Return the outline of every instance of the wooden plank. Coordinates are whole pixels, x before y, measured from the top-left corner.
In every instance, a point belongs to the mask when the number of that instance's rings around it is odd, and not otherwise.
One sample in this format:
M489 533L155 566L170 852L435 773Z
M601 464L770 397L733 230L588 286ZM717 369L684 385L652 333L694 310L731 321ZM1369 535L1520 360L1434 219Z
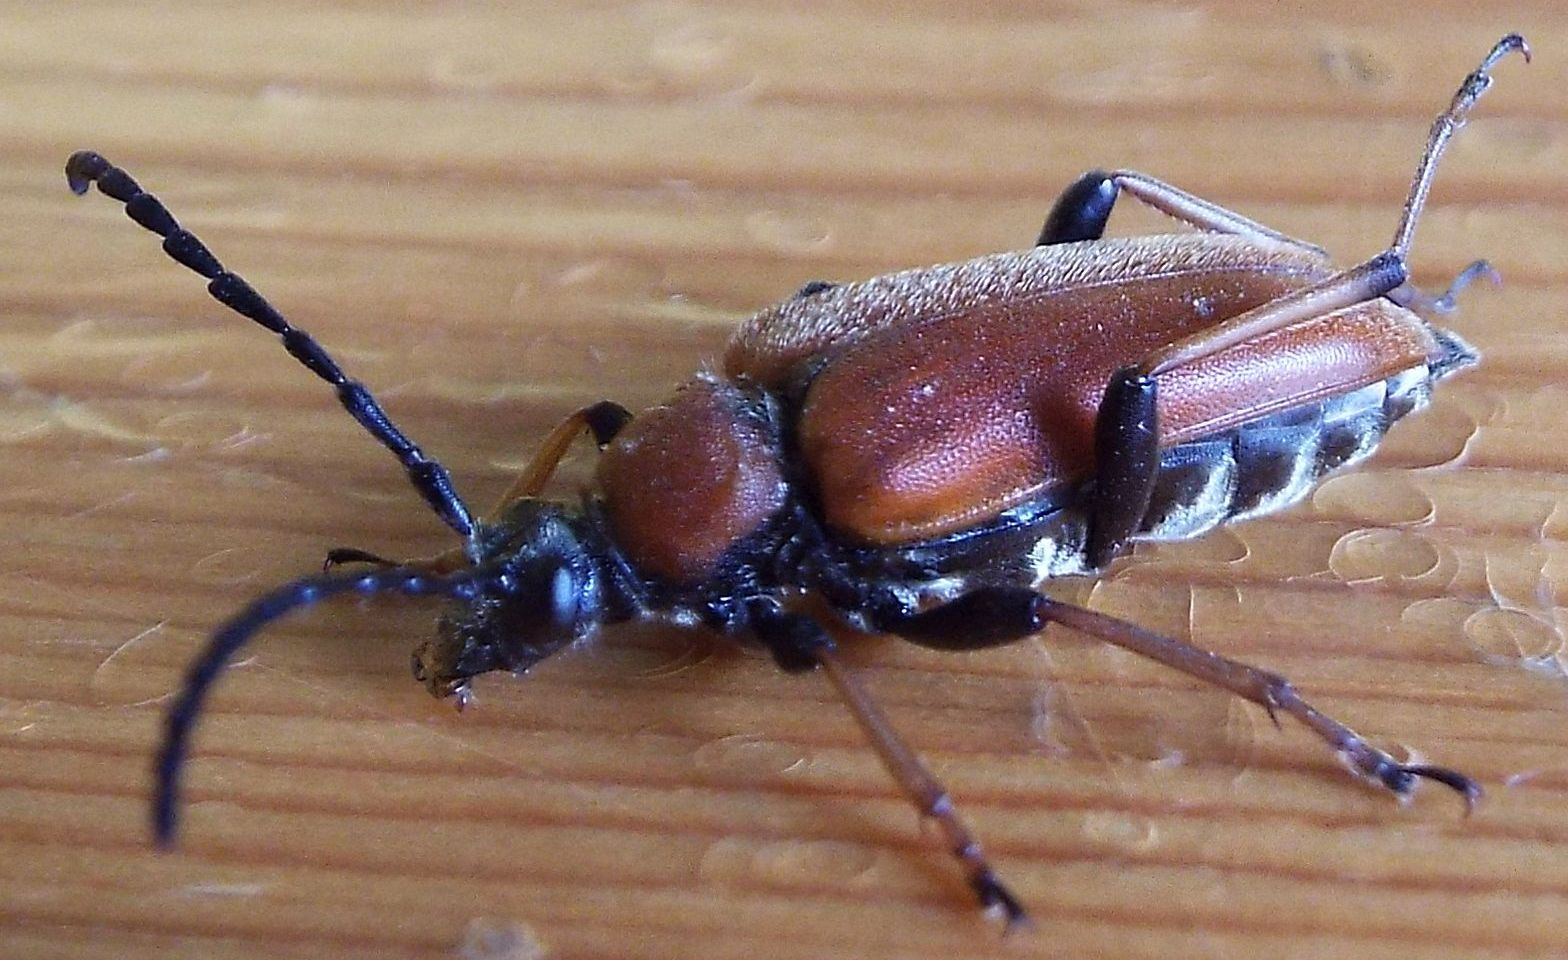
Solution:
M0 5L0 205L5 211L0 364L0 954L19 957L907 958L960 956L1514 958L1568 951L1568 725L1564 724L1565 491L1563 369L1568 21L1553 3L1425 4L1418 23L1396 8L1333 0L1288 12L1221 0L1205 4L718 3L224 3ZM736 320L814 278L840 279L1027 244L1057 188L1091 165L1139 166L1356 259L1386 243L1432 114L1505 28L1530 35L1538 62L1509 63L1447 160L1414 248L1417 277L1434 289L1476 255L1492 258L1508 282L1470 290L1452 324L1486 355L1363 469L1329 483L1304 507L1184 545L1143 547L1099 582L1062 583L1061 594L1277 670L1370 736L1477 775L1490 793L1473 818L1431 789L1406 808L1353 782L1311 737L1176 676L1062 633L984 655L944 656L878 638L847 656L955 794L1038 927L1000 942L818 678L781 677L765 657L678 630L617 630L516 680L489 676L461 717L408 682L407 653L432 616L417 603L331 604L271 629L219 687L197 740L182 847L165 856L146 841L147 769L169 693L210 629L245 600L347 542L393 556L430 554L451 542L379 451L268 338L215 306L109 203L69 197L59 167L71 149L93 146L129 168L227 261L335 351L480 504L500 494L556 419L601 395L646 406L720 349ZM592 464L584 452L558 487L568 497ZM1134 213L1118 229L1158 227Z

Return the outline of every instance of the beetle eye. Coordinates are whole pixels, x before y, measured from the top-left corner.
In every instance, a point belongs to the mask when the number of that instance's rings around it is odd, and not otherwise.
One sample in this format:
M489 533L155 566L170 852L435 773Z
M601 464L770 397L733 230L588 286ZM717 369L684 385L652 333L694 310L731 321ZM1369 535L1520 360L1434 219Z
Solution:
M549 613L554 626L563 629L573 627L577 619L580 603L580 591L575 577L569 565L561 562L553 565L546 578L546 585Z
M535 559L534 564L524 570L510 592L516 599L511 606L525 631L545 630L557 634L575 631L582 606L582 587L571 564L563 558L550 557Z

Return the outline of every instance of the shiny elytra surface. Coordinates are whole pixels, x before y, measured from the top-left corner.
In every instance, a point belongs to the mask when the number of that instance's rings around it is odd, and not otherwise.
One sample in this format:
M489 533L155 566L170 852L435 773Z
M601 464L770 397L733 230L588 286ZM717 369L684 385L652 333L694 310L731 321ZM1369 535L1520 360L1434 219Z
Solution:
M1210 957L1511 958L1560 955L1568 903L1568 723L1564 722L1565 371L1568 23L1553 5L1435 3L1410 11L1331 0L1294 10L1230 3L1096 7L1061 4L766 5L8 4L3 10L0 339L0 955L31 958L690 958ZM251 596L346 543L401 557L451 545L388 460L263 333L225 315L108 201L69 197L58 168L70 150L93 146L125 165L303 326L322 336L484 508L508 486L537 440L573 408L605 396L646 408L721 353L740 320L815 279L846 281L1028 245L1059 187L1094 165L1142 168L1356 260L1387 242L1430 119L1477 56L1506 27L1531 37L1537 62L1508 64L1446 161L1414 248L1418 280L1435 289L1476 255L1491 257L1507 284L1473 289L1450 324L1486 357L1395 430L1369 465L1321 487L1304 507L1186 544L1139 550L1100 580L1057 584L1063 595L1281 671L1381 744L1407 744L1482 779L1490 796L1470 820L1433 790L1405 808L1352 782L1312 738L1163 671L1055 631L1010 650L951 657L879 640L846 651L905 734L948 782L998 865L1036 913L1037 932L1000 943L824 686L691 634L617 632L518 681L488 676L462 716L410 680L407 653L434 621L421 604L337 604L281 624L221 683L197 741L183 845L167 856L146 847L147 767L166 697L209 628ZM584 450L557 489L570 498L594 465ZM1118 232L1168 231L1160 219L1132 216Z

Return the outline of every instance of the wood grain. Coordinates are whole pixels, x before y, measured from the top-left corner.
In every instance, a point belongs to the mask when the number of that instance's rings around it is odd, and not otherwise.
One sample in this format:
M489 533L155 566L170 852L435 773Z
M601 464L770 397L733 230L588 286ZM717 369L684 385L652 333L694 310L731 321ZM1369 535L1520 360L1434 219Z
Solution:
M0 4L0 243L0 537L0 953L7 957L909 958L953 956L1491 958L1568 956L1568 456L1566 19L1556 3L1386 5L1327 0L1294 10L1223 0L1200 4L710 3L229 3ZM222 312L106 200L71 198L59 170L70 150L92 146L124 165L301 325L330 345L481 504L500 494L556 419L601 396L647 406L721 347L737 319L814 279L842 279L1028 244L1058 187L1092 165L1140 167L1354 259L1386 244L1430 119L1492 41L1508 28L1530 36L1537 63L1510 62L1448 157L1414 247L1417 276L1434 289L1476 255L1492 258L1507 284L1470 290L1452 324L1486 355L1363 469L1326 484L1307 506L1187 545L1140 549L1099 582L1063 583L1060 593L1277 670L1381 744L1405 744L1481 778L1490 796L1473 818L1431 789L1406 808L1352 781L1308 735L1159 669L1056 632L1004 652L949 657L873 639L848 654L896 721L940 773L1037 919L1036 931L1000 942L818 678L780 677L767 660L693 633L619 630L516 681L490 676L461 717L408 681L408 650L432 619L418 603L332 604L280 624L221 683L197 740L182 847L160 855L146 841L147 768L167 696L210 628L248 598L347 543L391 555L426 555L450 543L390 462L263 333ZM569 497L591 461L584 452L559 485Z

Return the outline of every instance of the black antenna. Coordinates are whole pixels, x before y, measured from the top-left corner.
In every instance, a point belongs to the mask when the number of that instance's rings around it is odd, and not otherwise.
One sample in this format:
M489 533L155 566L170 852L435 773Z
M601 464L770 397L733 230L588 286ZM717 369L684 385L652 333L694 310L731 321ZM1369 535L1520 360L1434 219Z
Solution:
M295 580L260 596L218 629L191 667L165 718L165 729L155 764L155 789L152 812L155 840L161 847L171 846L177 826L180 776L189 750L189 741L209 689L238 651L263 627L294 610L338 594L353 592L371 594L391 592L415 596L442 596L466 601L485 591L496 589L505 570L505 562L463 570L449 575L434 575L425 569L405 567L348 575L318 575Z
M464 538L471 539L476 529L472 515L454 487L447 469L427 455L398 429L364 385L348 378L325 350L309 334L294 327L243 278L226 270L203 242L181 226L158 198L142 190L132 177L96 152L78 151L70 156L64 169L71 189L80 196L96 181L100 192L124 204L127 215L141 226L163 238L163 250L174 260L209 280L207 291L220 303L279 335L286 350L310 371L335 387L341 404L365 430L397 457L415 488L444 522Z

